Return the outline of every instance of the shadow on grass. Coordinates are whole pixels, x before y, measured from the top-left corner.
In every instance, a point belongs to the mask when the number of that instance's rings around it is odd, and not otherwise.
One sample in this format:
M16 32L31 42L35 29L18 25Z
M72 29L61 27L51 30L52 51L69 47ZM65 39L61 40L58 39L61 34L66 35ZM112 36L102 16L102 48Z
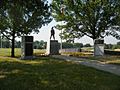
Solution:
M0 61L0 90L62 90L60 89L67 90L108 90L119 90L120 88L120 77L109 73L99 71L95 69L91 68L85 67L81 65L70 62L55 60L54 58L46 57L41 57L39 60L39 58L35 60L16 60Z

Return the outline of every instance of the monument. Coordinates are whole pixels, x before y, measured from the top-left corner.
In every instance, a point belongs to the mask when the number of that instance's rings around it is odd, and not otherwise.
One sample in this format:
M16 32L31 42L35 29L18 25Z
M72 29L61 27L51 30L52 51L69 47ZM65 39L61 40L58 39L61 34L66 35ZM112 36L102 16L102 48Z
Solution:
M59 53L60 46L57 39L56 41L55 38L55 32L53 26L51 29L51 33L50 40L49 39L47 43L47 47L46 54L49 55L58 55ZM51 40L52 38L52 36L54 40Z
M54 41L55 39L55 31L53 27L51 28L51 32L50 41L53 36Z
M95 39L94 42L94 56L103 56L104 54L104 40L102 39Z
M22 36L22 40L21 51L21 59L32 59L33 57L33 36Z

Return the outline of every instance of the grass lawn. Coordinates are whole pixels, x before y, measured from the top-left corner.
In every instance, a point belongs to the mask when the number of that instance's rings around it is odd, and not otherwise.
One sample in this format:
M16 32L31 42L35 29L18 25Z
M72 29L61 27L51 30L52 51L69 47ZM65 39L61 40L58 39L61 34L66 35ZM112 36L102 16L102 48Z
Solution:
M8 56L9 57L11 53L10 54L11 50L10 48L3 48L1 49L0 47L0 56ZM19 48L15 48L15 56L20 57L21 53L21 49Z
M0 47L0 56L5 56L10 57L11 52L11 48L3 48L1 49ZM45 52L44 48L43 50L39 49L34 49L34 55L38 56L45 53ZM21 55L21 49L19 48L15 48L15 57L20 57Z
M0 90L120 90L120 76L113 75L113 74L101 71L88 67L83 66L72 62L67 62L62 60L56 59L49 57L41 57L37 59L33 60L20 60L16 58L6 57L4 56L6 55L0 55Z

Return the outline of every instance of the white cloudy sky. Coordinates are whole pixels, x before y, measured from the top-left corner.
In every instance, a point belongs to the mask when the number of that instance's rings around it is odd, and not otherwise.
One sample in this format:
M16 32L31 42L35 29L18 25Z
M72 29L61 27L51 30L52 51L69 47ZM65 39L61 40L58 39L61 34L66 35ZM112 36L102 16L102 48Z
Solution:
M40 29L40 32L38 34L32 34L34 36L34 40L44 40L45 41L49 40L49 37L50 37L50 31L52 26L56 25L56 22L54 20L49 24L47 26L45 26ZM75 42L80 42L80 43L86 44L86 43L89 43L93 45L93 40L91 38L87 37L87 36L83 37L81 39L78 40L79 39L75 40ZM118 42L118 40L112 37L113 36L105 37L105 43L111 43L111 44L116 44ZM59 30L55 30L55 36L57 41L58 40L60 42L61 41L59 35L60 32ZM51 2L51 0L48 0L49 2ZM120 41L120 40L119 40Z

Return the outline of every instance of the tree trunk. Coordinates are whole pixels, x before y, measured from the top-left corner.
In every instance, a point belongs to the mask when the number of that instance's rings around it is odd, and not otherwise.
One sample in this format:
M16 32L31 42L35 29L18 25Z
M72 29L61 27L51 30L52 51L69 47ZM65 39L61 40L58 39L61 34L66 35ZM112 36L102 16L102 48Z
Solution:
M14 49L15 47L15 31L13 31L12 38L12 42L11 53L11 57L15 57Z
M93 39L93 45L94 49L93 47L94 51L93 55L95 56L95 42L94 44L95 39Z

